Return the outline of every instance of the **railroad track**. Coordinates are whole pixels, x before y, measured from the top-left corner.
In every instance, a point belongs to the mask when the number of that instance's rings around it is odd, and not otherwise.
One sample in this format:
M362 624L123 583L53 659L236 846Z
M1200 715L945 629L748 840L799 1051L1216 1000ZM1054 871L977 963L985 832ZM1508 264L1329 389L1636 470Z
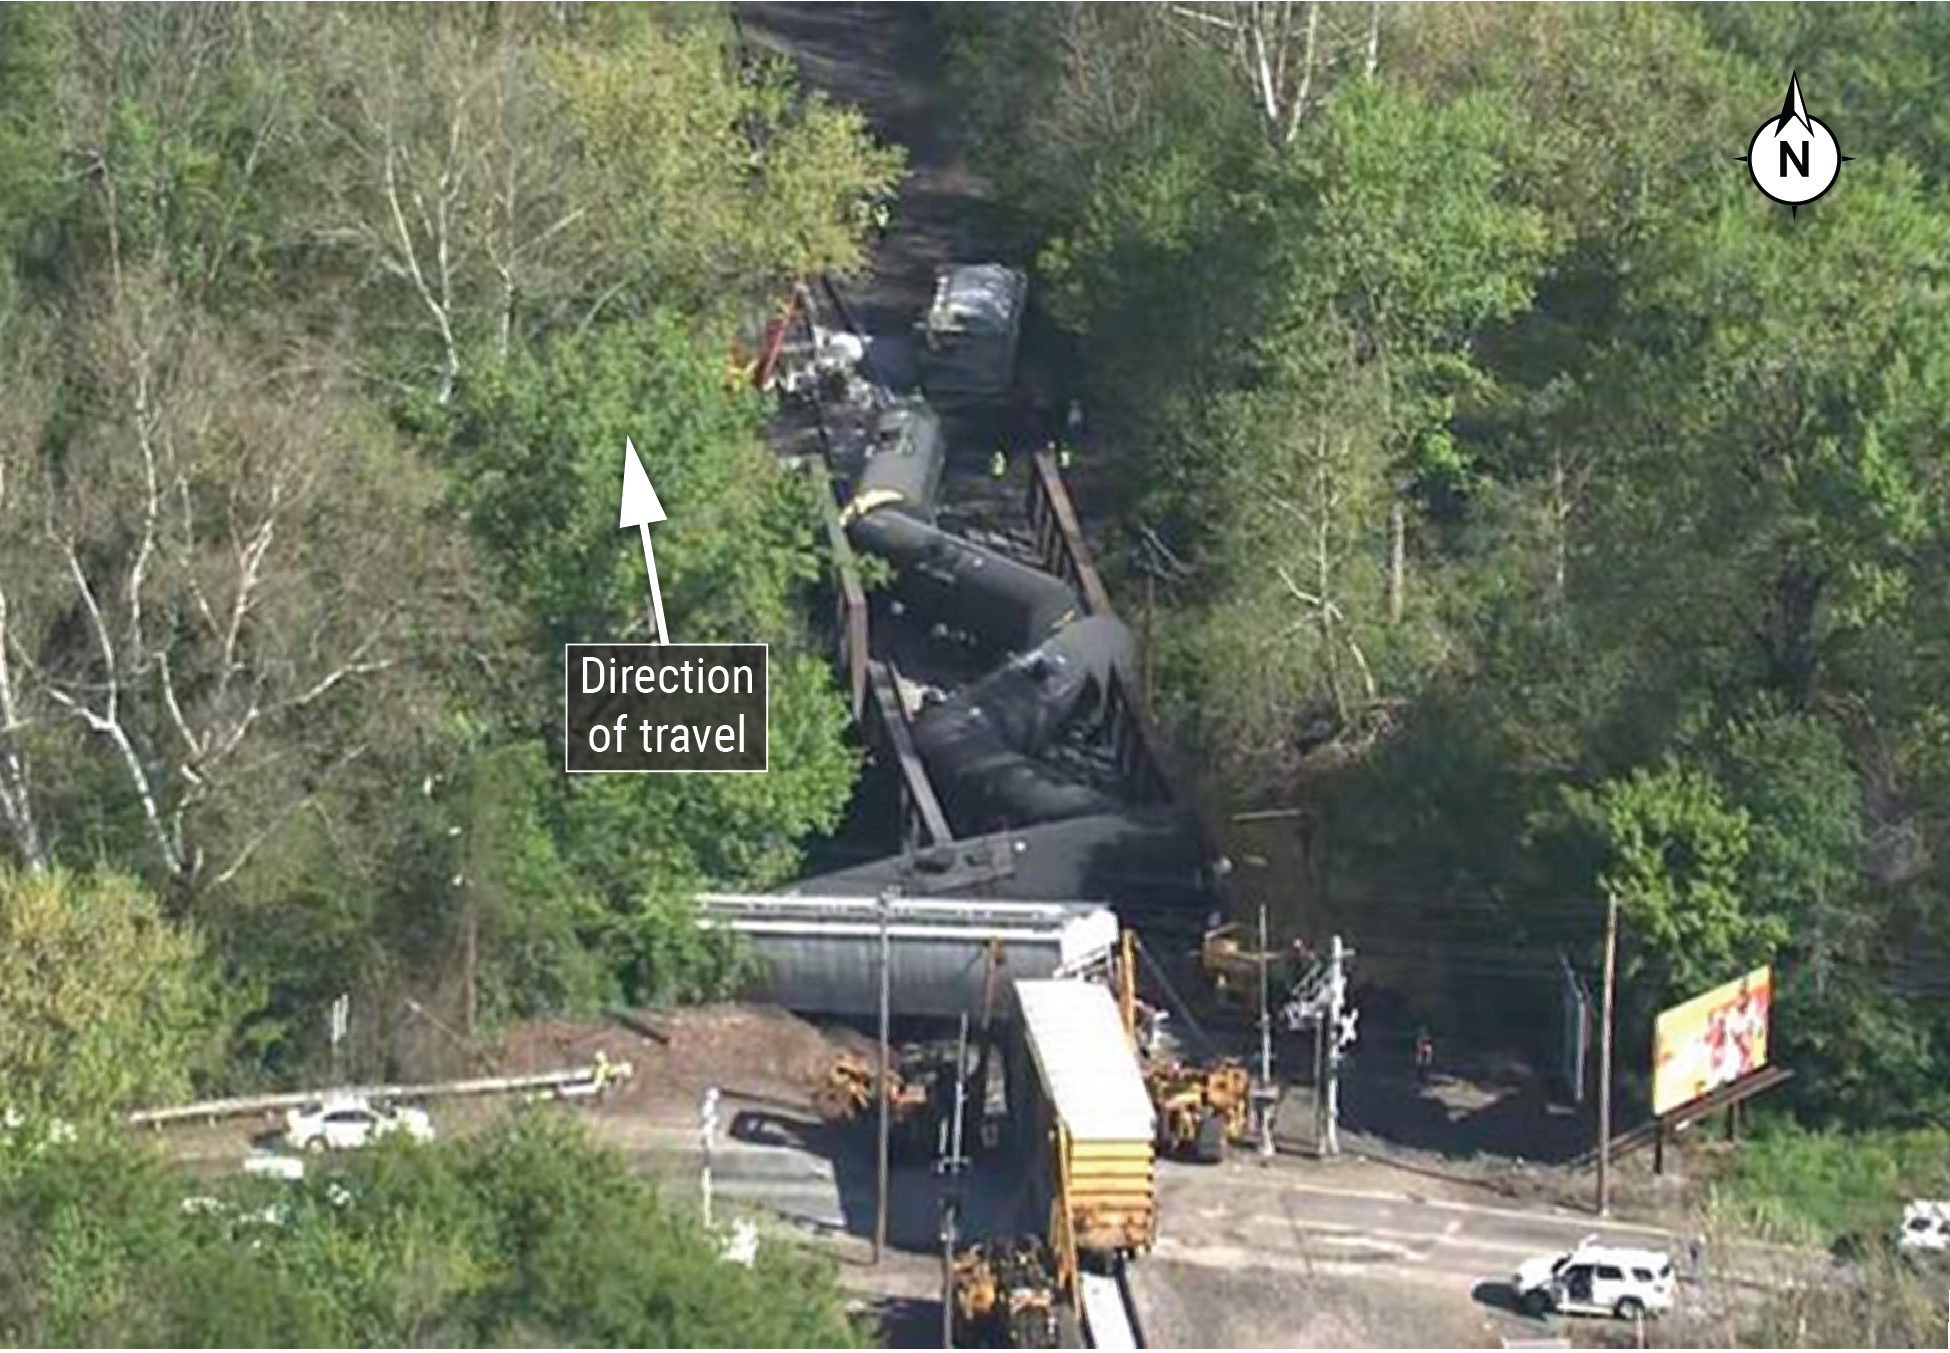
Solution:
M1085 1339L1090 1347L1104 1349L1136 1349L1144 1347L1123 1274L1107 1275L1085 1271L1078 1275L1079 1302Z

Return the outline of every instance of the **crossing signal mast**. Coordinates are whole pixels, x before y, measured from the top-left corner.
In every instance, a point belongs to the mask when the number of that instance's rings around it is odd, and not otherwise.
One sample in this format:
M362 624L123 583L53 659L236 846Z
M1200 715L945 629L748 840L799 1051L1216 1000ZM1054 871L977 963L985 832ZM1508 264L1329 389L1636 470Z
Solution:
M1324 1091L1321 1102L1323 1155L1338 1156L1339 1081L1341 1064L1357 1036L1358 1012L1346 1006L1347 970L1354 952L1344 946L1341 936L1335 934L1330 942L1326 983L1326 1008L1323 1022L1325 1057Z
M1322 1156L1338 1155L1339 1079L1342 1064L1358 1037L1359 1012L1347 1004L1347 976L1355 955L1338 934L1332 936L1325 957L1282 1012L1288 1029L1296 1031L1311 1026L1315 1029L1316 1142Z

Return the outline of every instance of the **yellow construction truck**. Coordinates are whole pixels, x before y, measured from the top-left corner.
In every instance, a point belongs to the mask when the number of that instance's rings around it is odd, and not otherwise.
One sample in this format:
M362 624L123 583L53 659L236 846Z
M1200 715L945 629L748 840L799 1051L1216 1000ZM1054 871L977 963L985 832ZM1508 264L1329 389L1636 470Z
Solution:
M1109 1268L1150 1248L1156 1237L1155 1115L1119 1004L1107 987L1087 981L1055 979L1015 983L1021 1055L1012 1058L1012 1099L1020 1132L1040 1165L1032 1181L1049 1216L1049 1243L1060 1292L1073 1298L1080 1264Z
M1245 1141L1250 1130L1251 1078L1246 1068L1236 1060L1224 1059L1203 1065L1168 1061L1152 1063L1145 1068L1144 1079L1157 1117L1156 1138L1160 1153L1207 1163L1222 1162L1229 1145Z

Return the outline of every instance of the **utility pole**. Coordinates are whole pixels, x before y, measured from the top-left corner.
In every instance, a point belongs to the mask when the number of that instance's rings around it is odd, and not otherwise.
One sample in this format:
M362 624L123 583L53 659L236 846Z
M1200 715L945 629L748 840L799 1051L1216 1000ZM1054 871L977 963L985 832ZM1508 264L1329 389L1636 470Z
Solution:
M1258 941L1260 974L1259 1013L1260 1055L1259 1116L1260 1156L1269 1160L1275 1153L1273 1133L1273 1105L1275 1094L1273 1082L1270 1007L1270 955L1268 948L1267 906L1262 896L1258 906Z
M464 1030L470 1044L476 1039L478 1027L478 910L471 897L466 904L464 926L464 961L465 975L464 998Z
M329 1037L332 1081L335 1086L343 1085L342 1060L342 1046L349 1030L349 994L342 993L333 1002L330 1008L328 1029Z
M1609 1156L1611 1147L1613 1034L1618 928L1618 900L1615 893L1607 890L1600 1048L1599 1111L1596 1193L1596 1210L1599 1216L1608 1216L1610 1196Z
M963 1154L963 1128L968 1070L968 1017L965 1012L961 1017L955 1064L955 1095L948 1150L939 1167L947 1181L942 1203L941 1235L943 1274L942 1348L953 1349L955 1297L954 1260L959 1238L959 1214L962 1198L962 1176L967 1164Z
M1338 1140L1339 1076L1343 1006L1345 995L1344 964L1346 955L1340 935L1335 934L1330 939L1328 990L1328 1008L1324 1021L1327 1050L1326 1062L1324 1155L1334 1156L1339 1154Z
M894 890L889 888L882 891L878 900L879 941L878 1068L876 1091L878 1101L878 1133L876 1207L873 1260L876 1265L880 1264L887 1240L890 1155L890 919Z

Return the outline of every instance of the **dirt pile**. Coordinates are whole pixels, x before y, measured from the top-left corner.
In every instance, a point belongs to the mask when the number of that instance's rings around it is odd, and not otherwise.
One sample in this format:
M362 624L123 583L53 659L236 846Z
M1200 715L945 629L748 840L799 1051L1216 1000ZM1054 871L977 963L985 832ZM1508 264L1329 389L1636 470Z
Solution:
M600 1050L613 1062L629 1062L635 1074L610 1100L619 1105L675 1098L689 1103L707 1086L715 1085L729 1094L783 1098L802 1102L841 1053L871 1056L872 1042L852 1029L821 1027L772 1006L722 1005L674 1010L634 1011L607 1018L582 1020L551 1018L525 1022L510 1031L496 1060L506 1075L591 1064Z

